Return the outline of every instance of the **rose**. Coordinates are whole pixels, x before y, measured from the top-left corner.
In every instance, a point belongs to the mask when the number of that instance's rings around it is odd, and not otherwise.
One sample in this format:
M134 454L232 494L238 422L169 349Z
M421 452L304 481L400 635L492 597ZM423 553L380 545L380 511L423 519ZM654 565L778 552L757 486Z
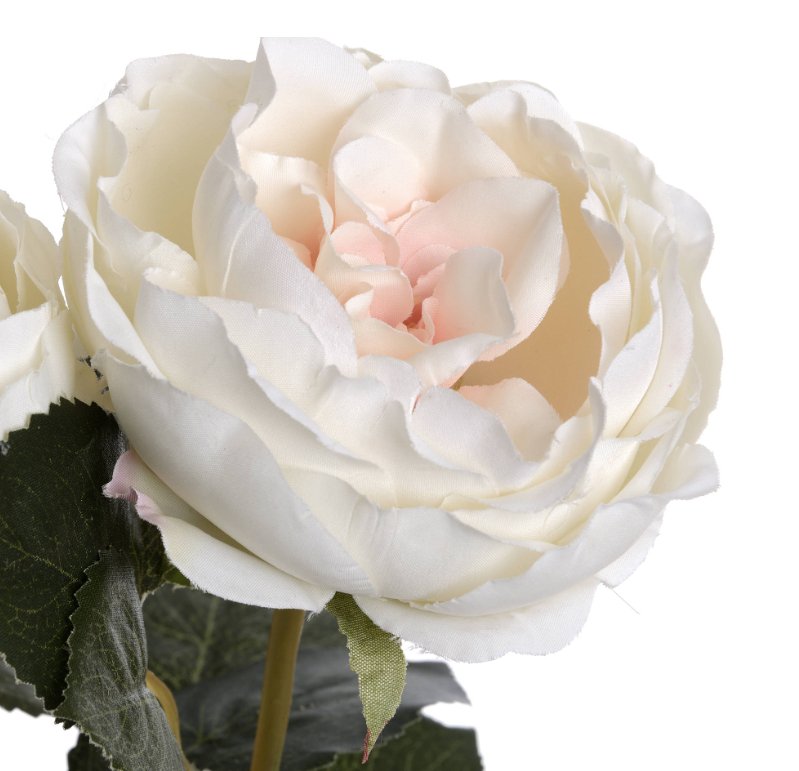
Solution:
M573 122L547 91L528 83L483 84L452 90L442 72L423 64L392 62L316 40L264 40L254 64L177 56L134 62L110 99L69 128L56 149L55 174L68 208L64 236L66 290L84 340L107 379L117 417L136 451L121 457L107 493L135 498L140 515L158 526L173 563L199 587L230 599L273 607L320 609L335 591L350 593L377 625L433 651L458 660L486 660L512 651L544 654L563 645L580 629L597 585L618 583L639 563L654 539L666 501L706 493L717 484L713 458L695 442L715 401L720 360L717 336L698 285L712 239L708 218L695 200L658 180L649 162L619 137Z
M61 397L72 398L75 390L75 363L72 346L72 333L66 309L58 287L60 262L56 245L51 235L41 223L27 215L23 206L12 201L5 192L0 191L0 352L0 440L5 441L11 431L27 427L30 415L48 412L50 404Z

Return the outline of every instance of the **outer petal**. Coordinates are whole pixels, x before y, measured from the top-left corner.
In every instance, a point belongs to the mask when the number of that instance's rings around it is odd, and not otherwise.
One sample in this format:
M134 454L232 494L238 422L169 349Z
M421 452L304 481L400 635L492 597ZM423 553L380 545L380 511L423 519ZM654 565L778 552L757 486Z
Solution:
M500 81L502 82L478 84L460 87L455 90L455 95L470 107L470 111L474 114L496 110L496 106L509 94L520 97L524 105L527 117L550 121L556 124L574 139L577 145L581 146L582 140L578 126L551 92L536 84L527 82Z
M492 386L464 386L457 390L463 396L493 413L501 420L520 455L527 460L534 461L542 460L548 449L555 431L562 422L552 407L534 387L525 381L517 378L502 381Z
M355 598L360 607L382 628L450 660L474 663L496 659L510 652L541 655L556 652L572 641L584 624L599 582L590 580L535 605L516 611L471 617L434 614L424 608L388 600L359 596Z
M132 499L141 517L159 528L169 558L195 586L229 600L271 608L291 608L320 611L333 594L331 590L303 582L277 569L258 558L217 529L190 507L144 465L132 450L121 456L116 463L112 480L104 489L108 496Z
M136 314L137 326L160 371L172 385L241 419L261 440L280 466L322 468L345 478L360 477L377 468L367 460L359 460L326 436L309 415L296 407L275 386L273 381L261 379L251 368L228 336L222 319L197 298L184 297L158 288L144 281ZM287 337L282 340L283 359L288 351L301 351L302 339ZM303 384L306 392L312 388L313 378Z
M172 490L203 516L266 562L304 581L349 592L371 591L370 583L360 568L287 486L272 456L252 431L240 420L149 375L144 368L125 366L108 355L100 364L108 379L118 421L140 456Z
M667 500L704 494L715 484L715 470L708 453L701 448L694 448L675 459L673 467L664 475L662 484L670 491L600 507L590 524L570 544L542 555L528 571L518 576L491 582L462 597L443 603L405 604L362 596L356 598L359 605L382 628L452 660L476 662L496 658L508 652L543 654L557 651L572 640L584 623L596 588L600 582L622 575L622 560L629 554L631 559L623 570L630 571L652 540L651 533Z
M287 477L292 486L316 514L327 523L331 530L365 569L374 587L369 596L382 596L408 601L444 600L467 592L496 577L516 575L528 569L533 556L527 548L504 543L464 525L451 513L438 508L378 506L338 479L321 474L289 471Z
M673 206L674 214L673 228L680 248L680 268L694 320L695 363L698 369L702 384L701 403L691 416L686 427L686 440L695 441L705 427L709 414L715 407L718 397L722 359L722 349L718 330L701 290L701 276L706 264L713 241L713 231L708 215L699 203L689 195L675 188L666 187Z

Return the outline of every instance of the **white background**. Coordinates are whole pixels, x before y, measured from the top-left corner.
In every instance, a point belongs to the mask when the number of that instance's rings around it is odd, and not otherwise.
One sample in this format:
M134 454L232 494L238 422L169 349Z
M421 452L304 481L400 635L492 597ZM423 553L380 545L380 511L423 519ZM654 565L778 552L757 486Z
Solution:
M797 574L796 332L798 232L796 39L786 3L690 2L484 2L475 5L417 0L311 3L225 0L214 4L141 0L126 2L5 5L0 24L0 185L56 232L62 215L49 170L53 144L65 126L104 98L131 59L177 51L229 58L253 58L259 35L318 35L343 45L368 47L386 57L424 61L443 68L453 84L513 78L537 81L552 90L575 118L594 123L631 139L654 160L663 179L689 191L707 207L716 225L716 248L703 284L726 343L722 396L705 437L722 467L722 489L712 497L670 506L663 533L645 565L615 594L604 590L582 635L565 651L547 658L514 659L456 668L472 697L487 771L662 770L799 769L796 734L798 693ZM9 771L61 771L72 740L46 718L34 720L17 712L0 714L0 767Z

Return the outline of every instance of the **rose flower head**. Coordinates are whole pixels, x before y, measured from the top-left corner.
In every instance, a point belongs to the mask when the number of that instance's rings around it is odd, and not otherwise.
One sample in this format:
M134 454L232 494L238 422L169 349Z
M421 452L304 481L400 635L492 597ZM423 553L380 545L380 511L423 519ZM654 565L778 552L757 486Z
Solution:
M666 502L707 493L717 484L714 460L696 441L715 402L721 361L716 330L700 292L700 279L713 239L707 214L690 196L663 183L633 146L612 134L574 122L549 92L531 83L504 82L452 88L443 72L424 64L390 60L310 39L264 39L253 63L175 56L135 61L108 100L70 127L58 144L54 169L67 210L64 235L65 287L84 343L107 382L116 417L131 442L106 492L135 500L139 514L159 528L170 559L196 586L231 600L276 608L321 609L335 592L348 593L381 628L453 660L480 661L512 652L545 653L561 648L579 631L599 584L617 584L639 564L654 539Z

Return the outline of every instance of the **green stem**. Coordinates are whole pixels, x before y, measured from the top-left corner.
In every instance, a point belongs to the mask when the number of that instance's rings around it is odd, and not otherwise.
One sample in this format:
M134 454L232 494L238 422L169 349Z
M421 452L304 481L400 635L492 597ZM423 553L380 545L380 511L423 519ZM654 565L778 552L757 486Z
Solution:
M169 726L176 740L181 752L183 766L186 771L190 770L190 764L183 754L182 749L179 718L177 705L170 689L153 672L148 670L146 674L145 684L152 694L156 697L165 713Z
M305 619L305 611L285 609L273 612L267 651L260 709L250 771L279 771L280 764L288 725L296 660L300 638Z

